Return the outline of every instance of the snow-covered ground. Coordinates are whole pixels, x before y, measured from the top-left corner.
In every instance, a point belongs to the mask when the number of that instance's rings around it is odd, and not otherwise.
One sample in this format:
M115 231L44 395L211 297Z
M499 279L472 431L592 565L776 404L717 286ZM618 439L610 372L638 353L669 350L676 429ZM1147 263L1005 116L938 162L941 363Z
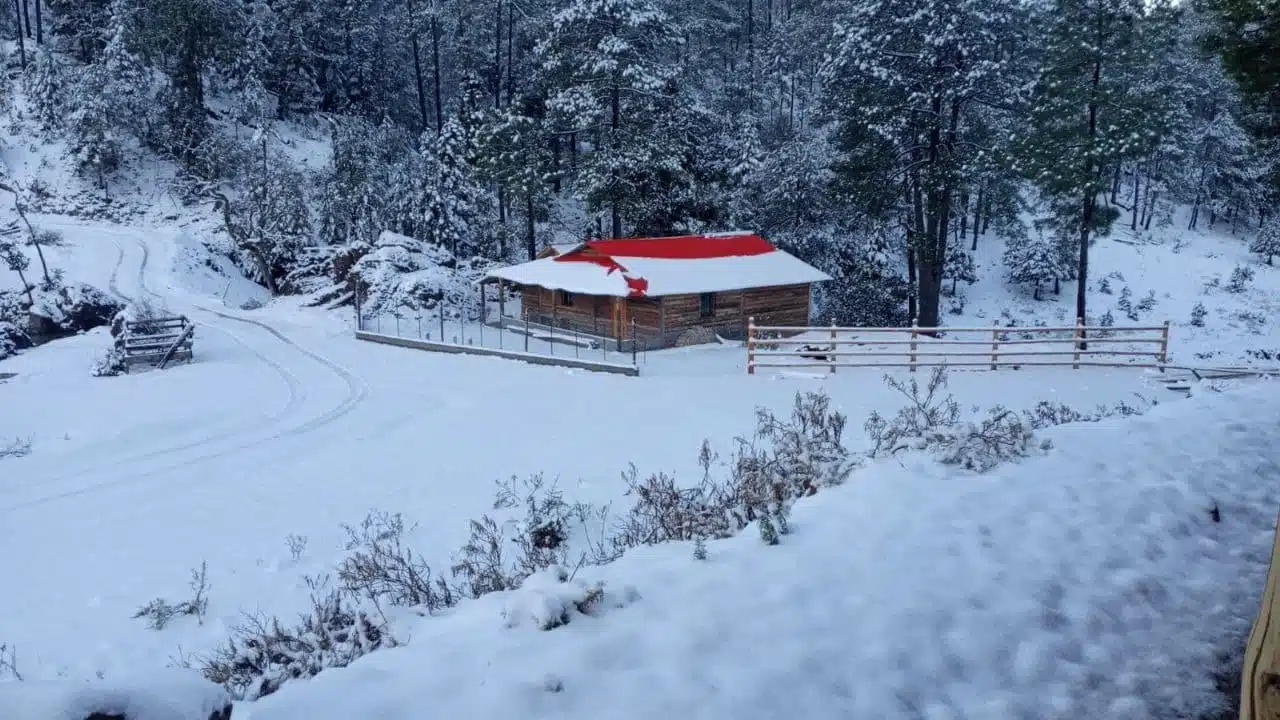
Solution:
M593 616L573 615L567 625L543 632L536 621L562 603L563 586L542 581L461 606L449 616L422 618L412 626L412 642L286 688L246 710L252 720L302 720L315 717L656 718L986 718L999 719L1203 717L1224 705L1208 672L1249 627L1239 608L1256 608L1280 495L1280 458L1272 451L1280 429L1280 388L1268 385L1161 406L1145 417L1054 430L1055 451L985 476L959 475L918 457L869 465L842 486L800 502L781 545L764 548L755 532L709 544L706 560L695 560L691 543L674 543L633 552L613 565L580 571L578 583L604 582L607 597Z
M629 606L547 633L503 625L501 608L529 597L493 597L413 625L410 648L375 655L236 712L264 718L316 717L337 706L345 717L414 717L425 697L442 715L562 717L648 717L673 710L705 717L799 714L898 717L1144 717L1125 702L1155 702L1179 687L1179 701L1202 708L1217 698L1206 685L1215 657L1246 625L1276 504L1273 461L1278 403L1271 385L1258 382L1242 393L1183 400L1142 370L1056 369L952 373L950 389L965 408L1000 403L1019 410L1049 399L1086 411L1100 404L1162 405L1146 419L1054 431L1057 451L989 476L954 475L916 458L873 465L841 489L801 504L792 535L779 548L762 548L754 534L712 545L709 561L694 566L688 546L646 549L583 576L639 591ZM871 411L892 412L904 403L873 371L746 373L743 348L725 344L649 353L639 379L466 356L438 355L356 342L348 313L327 313L285 299L253 312L237 309L262 291L205 254L192 231L161 219L127 227L45 215L37 220L69 240L50 256L69 278L191 317L197 324L194 364L129 376L93 379L87 371L110 343L102 329L0 361L0 373L17 373L0 387L0 439L30 438L31 455L0 460L0 575L0 633L28 680L114 676L177 662L219 646L247 611L290 617L308 606L307 575L330 571L343 553L343 523L356 523L372 508L401 512L418 525L409 538L435 568L444 569L468 533L467 521L491 510L495 480L544 472L575 502L622 502L626 464L696 483L701 440L728 454L734 437L751 432L758 405L785 414L797 391L823 390L849 419L848 446L863 449L862 422ZM1143 324L1174 320L1172 359L1192 365L1264 364L1248 351L1280 349L1274 324L1280 270L1250 263L1257 276L1244 293L1200 292L1208 278L1228 275L1245 253L1220 237L1192 233L1183 249L1100 241L1096 268L1122 272L1136 304L1149 289L1163 289ZM1006 310L1022 324L1062 322L1073 288L1037 304L1007 289L993 271L972 287L958 324L986 324ZM183 598L190 569L204 562L211 585L208 615L153 632L131 614L154 597ZM1205 328L1189 328L1190 307L1200 300L1210 309ZM308 539L296 558L284 539L291 534ZM983 237L984 259L997 257L998 239ZM1026 715L1028 697L1047 704ZM1207 520L1216 501L1224 522Z

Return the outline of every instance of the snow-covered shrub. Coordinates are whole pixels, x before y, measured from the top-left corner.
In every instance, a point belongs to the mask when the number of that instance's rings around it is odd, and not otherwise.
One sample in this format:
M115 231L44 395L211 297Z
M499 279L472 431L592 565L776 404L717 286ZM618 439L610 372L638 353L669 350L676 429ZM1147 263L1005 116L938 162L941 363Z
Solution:
M702 482L692 487L680 487L671 476L661 473L641 479L633 465L624 475L633 504L621 519L612 542L620 549L663 542L728 537L766 516L773 516L773 523L783 522L793 500L843 482L857 465L841 442L846 418L830 408L829 397L820 393L799 393L789 418L782 419L765 409L757 409L757 426L752 438L738 438L735 453L727 463L728 477L717 477L712 469L719 459L705 441L699 457L704 471Z
M503 615L508 627L513 628L530 625L539 630L547 631L569 624L574 617L596 616L609 608L623 608L640 597L633 588L628 587L617 593L607 592L603 583L589 583L574 579L564 567L552 567L531 575L522 586L507 597Z
M96 361L91 369L91 375L95 377L112 377L124 374L127 370L125 353L118 347L113 345Z
M1111 286L1110 277L1104 276L1098 280L1097 290L1099 293L1111 295L1114 292Z
M1132 303L1132 292L1128 286L1122 288L1116 307L1121 310L1130 320L1137 321L1139 317Z
M1204 327L1206 323L1205 322L1208 312L1203 303L1198 302L1192 307L1190 323L1193 327Z
M0 361L16 353L20 350L31 347L31 340L27 333L17 325L4 319L0 319Z
M990 470L1007 461L1029 455L1035 447L1033 429L1017 413L999 406L988 409L987 417L978 422L965 422L954 426L940 428L929 433L922 440L923 447L932 451L940 463L948 465L960 465L966 469L981 473ZM1040 450L1047 450L1050 444L1046 441L1038 446Z
M20 438L16 438L11 441L0 443L0 459L8 457L22 457L30 454L32 445L30 440Z
M1230 278L1225 287L1228 292L1235 294L1244 293L1247 289L1249 284L1254 278L1254 272L1251 268L1241 265L1237 265L1232 272Z
M951 394L941 395L947 384L946 367L936 367L923 390L914 378L904 383L890 376L885 377L886 383L909 401L891 420L886 420L877 412L871 413L864 427L871 441L870 457L877 457L908 449L931 452L942 464L956 464L977 472L985 472L1006 461L1029 454L1035 446L1032 426L1016 413L999 406L990 409L986 417L976 422L961 422L959 405Z
M4 642L0 642L0 680L9 679L18 681L22 681L23 677L18 668L16 656L16 648Z
M363 306L370 314L392 312L402 308L412 311L434 310L442 306L447 314L475 315L475 284L489 267L489 262L482 259L460 260L445 249L396 233L384 231L373 248L356 262L351 272L357 275L364 295Z
M145 619L149 628L162 631L174 617L185 616L194 616L202 624L207 611L209 584L207 578L207 563L202 562L200 568L192 570L189 585L193 595L190 599L174 604L162 598L157 598L139 608L132 617L136 619Z
M960 406L953 396L942 394L947 385L946 367L939 366L933 369L927 384L922 390L914 375L907 384L887 374L884 378L885 383L908 400L908 404L899 410L891 420L887 420L876 411L871 412L863 427L871 442L870 456L876 457L897 452L908 447L909 442L921 438L938 429L955 425L960 419Z
M1099 405L1092 413L1080 412L1062 403L1053 403L1041 400L1034 408L1021 412L1026 422L1033 430L1037 430L1064 424L1083 422L1097 422L1108 417L1127 417L1140 414L1144 411L1121 401L1112 406Z
M207 679L224 687L237 699L255 700L273 693L290 680L315 676L326 668L345 667L358 658L372 651L397 644L385 628L360 609L352 607L344 594L336 589L321 596L312 595L312 609L293 627L285 627L278 618L251 617L232 629L232 636L226 645L202 660L202 672Z
M1150 290L1137 305L1135 310L1139 313L1149 313L1156 307L1157 303L1156 295L1154 290Z
M342 526L347 534L346 550L350 553L339 565L338 574L343 589L356 597L367 598L378 604L385 602L394 606L420 606L432 611L456 604L454 594L443 578L433 578L432 570L423 558L405 544L406 527L400 513L372 512L364 518L359 527Z

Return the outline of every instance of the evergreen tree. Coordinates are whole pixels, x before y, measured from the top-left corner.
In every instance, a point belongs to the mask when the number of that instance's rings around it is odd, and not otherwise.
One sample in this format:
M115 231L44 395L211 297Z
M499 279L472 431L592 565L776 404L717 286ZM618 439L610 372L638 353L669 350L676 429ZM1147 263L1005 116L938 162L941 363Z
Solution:
M1032 285L1035 300L1041 300L1041 287L1043 283L1056 281L1062 278L1064 273L1060 245L1052 236L1048 236L1042 231L1037 231L1034 235L1026 237L1022 242L1007 242L1003 257L1007 277L1011 282Z
M957 286L959 280L971 284L977 281L976 268L971 254L961 246L954 244L948 246L946 262L944 269L944 277L952 279L951 295L956 294Z
M24 75L24 85L33 116L41 130L53 131L62 127L65 117L69 90L67 72L62 61L58 56L47 48L43 48L34 54L33 61Z
M1273 213L1258 232L1250 246L1250 251L1263 256L1268 265L1272 265L1274 257L1280 254L1280 214Z
M678 71L673 61L680 34L654 0L571 0L553 15L546 36L537 44L541 81L549 90L548 109L554 124L561 133L590 134L598 141L592 153L585 159L580 182L588 205L594 212L609 207L611 235L623 234L623 204L638 197L631 193L648 189L644 180L631 174L650 169L649 164L659 162L658 172L671 169L680 162L662 149L665 138L652 134L668 130L653 113L674 111L679 103L674 100L673 81Z
M1166 39L1173 19L1167 8L1137 0L1058 0L1051 11L1042 16L1044 27L1043 59L1027 124L1018 147L1018 165L1047 201L1058 228L1078 235L1076 314L1086 318L1089 247L1094 236L1107 231L1117 215L1112 208L1099 206L1098 196L1104 187L1103 167L1122 158L1140 156L1163 128L1165 106L1158 100L1158 89L1147 85L1158 67L1159 51ZM1026 253L1017 275L1030 282L1049 262L1046 248L1039 242L1032 244L1036 254Z
M118 132L118 120L104 94L98 89L110 85L103 66L91 66L82 70L81 92L77 93L73 101L74 108L67 117L68 153L75 163L78 170L95 178L100 188L106 190L108 180L123 164L123 149Z
M969 133L971 116L978 106L1016 102L1019 86L1011 53L1022 21L1020 5L1006 0L856 0L840 16L832 52L824 70L827 109L839 124L838 141L843 157L838 167L841 184L856 203L884 223L905 228L910 269L917 285L919 323L926 328L938 326L940 294L952 216L990 149L982 148Z

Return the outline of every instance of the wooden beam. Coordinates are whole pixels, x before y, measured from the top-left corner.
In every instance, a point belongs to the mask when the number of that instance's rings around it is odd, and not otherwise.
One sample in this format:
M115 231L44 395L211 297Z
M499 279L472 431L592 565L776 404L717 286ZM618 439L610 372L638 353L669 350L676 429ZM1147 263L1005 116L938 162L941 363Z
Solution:
M1240 720L1277 720L1280 716L1280 592L1276 589L1280 582L1280 529L1278 529L1272 552L1270 567L1263 592L1260 610L1252 629L1246 649L1242 674L1241 705Z

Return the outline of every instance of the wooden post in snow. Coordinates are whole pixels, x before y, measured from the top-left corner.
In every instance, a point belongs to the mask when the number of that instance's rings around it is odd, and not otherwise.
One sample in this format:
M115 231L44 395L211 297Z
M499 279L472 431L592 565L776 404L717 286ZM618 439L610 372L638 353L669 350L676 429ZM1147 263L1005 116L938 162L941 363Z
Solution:
M1074 336L1074 340L1073 369L1079 370L1080 365L1082 343L1084 335L1084 318L1078 316Z
M831 374L836 373L836 353L838 345L837 344L837 325L834 317L833 316L831 326L831 350L828 356L829 365Z
M1170 321L1166 320L1163 324L1161 334L1161 342L1159 358L1159 370L1161 373L1165 372L1165 366L1168 361L1168 350L1170 331Z
M1280 717L1280 589L1280 530L1278 530L1272 553L1270 568L1263 591L1260 611L1253 625L1246 648L1243 666L1240 711L1240 720L1273 720Z
M756 333L754 317L752 316L748 318L747 335L747 371L749 375L755 374L755 341Z
M912 322L910 338L910 345L909 372L916 372L917 366L917 356L918 320L913 317Z
M999 355L999 339L1000 331L999 320L993 321L991 369L994 371L998 369Z

